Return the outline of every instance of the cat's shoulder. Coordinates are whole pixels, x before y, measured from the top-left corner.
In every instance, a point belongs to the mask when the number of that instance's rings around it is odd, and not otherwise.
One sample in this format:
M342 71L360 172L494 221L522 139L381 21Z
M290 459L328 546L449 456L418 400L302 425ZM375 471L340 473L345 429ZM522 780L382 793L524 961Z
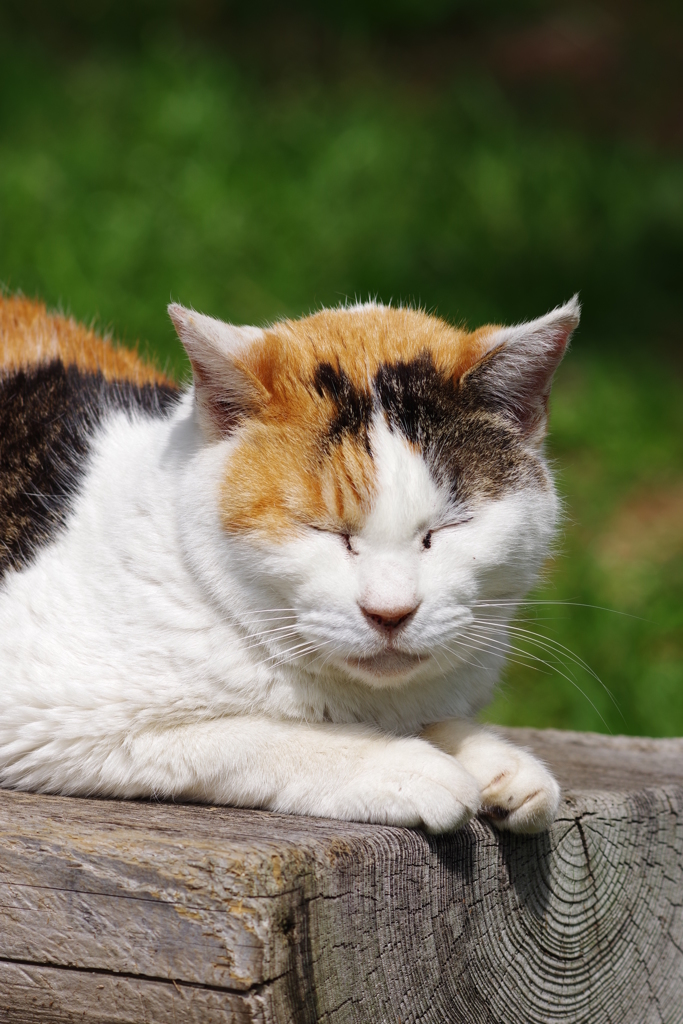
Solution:
M138 386L153 384L169 386L171 381L150 362L143 359L133 350L114 344L74 319L58 313L49 313L43 303L18 296L0 296L0 374L3 379L21 370L30 375L30 369L58 362L65 367L72 367L84 374L99 374L107 381L128 381Z
M69 317L48 312L43 304L20 297L0 297L0 574L9 567L19 568L64 525L71 502L82 483L87 460L96 432L111 413L120 411L165 416L176 403L178 390L166 376L134 351L117 346Z

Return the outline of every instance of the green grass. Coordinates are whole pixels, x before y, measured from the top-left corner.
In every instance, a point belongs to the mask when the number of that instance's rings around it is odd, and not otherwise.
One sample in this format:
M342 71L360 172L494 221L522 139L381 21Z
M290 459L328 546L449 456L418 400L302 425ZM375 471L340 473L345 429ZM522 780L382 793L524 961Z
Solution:
M490 715L497 721L661 734L683 733L683 498L683 381L672 349L683 324L679 269L683 264L683 160L619 138L609 142L526 116L487 78L465 71L440 88L418 90L376 67L324 78L308 73L276 81L222 54L168 40L62 60L20 37L0 44L0 278L9 289L39 296L131 342L139 340L176 374L186 367L164 312L170 298L238 322L261 322L357 296L416 301L455 321L515 320L539 314L580 288L585 312L581 334L558 380L553 407L551 447L566 503L565 533L538 597L608 607L626 615L573 606L537 606L538 625L585 660L614 693L620 714L592 676L578 672L576 682L513 665Z

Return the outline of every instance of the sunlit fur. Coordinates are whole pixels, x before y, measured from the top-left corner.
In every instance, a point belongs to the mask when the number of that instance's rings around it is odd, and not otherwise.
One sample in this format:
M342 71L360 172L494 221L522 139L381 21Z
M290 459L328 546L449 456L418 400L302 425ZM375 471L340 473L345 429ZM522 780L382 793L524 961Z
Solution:
M138 385L167 382L167 378L151 364L144 361L132 350L111 345L96 335L94 331L76 322L73 318L58 314L48 314L44 304L21 297L6 297L0 294L0 373L59 358L67 365L76 365L84 369L101 372L107 380L125 379Z
M266 533L290 533L297 522L332 529L360 529L370 507L375 479L370 456L358 439L347 436L324 451L324 434L333 415L333 403L328 393L320 394L312 384L318 367L325 364L341 369L355 388L366 388L379 368L401 360L407 362L427 350L433 355L436 367L447 377L457 379L484 354L490 327L470 335L418 310L371 305L323 311L302 320L280 323L267 330L238 361L238 367L257 383L260 400L245 428L227 470L221 508L226 529L238 531L253 528Z
M468 722L491 698L507 645L505 624L546 559L557 519L557 501L541 447L550 381L579 315L574 300L540 320L515 328L488 327L469 335L421 312L372 304L332 310L267 329L234 328L173 305L170 312L193 364L195 383L168 416L111 410L93 435L84 477L71 501L67 525L20 571L7 572L0 593L0 781L7 786L63 793L186 798L444 830L459 826L482 806L501 826L523 831L548 827L560 793L546 769L527 754ZM499 624L494 639L483 643L478 604L505 600L485 616ZM402 629L377 629L371 619L405 611L411 612ZM462 423L441 422L450 408Z

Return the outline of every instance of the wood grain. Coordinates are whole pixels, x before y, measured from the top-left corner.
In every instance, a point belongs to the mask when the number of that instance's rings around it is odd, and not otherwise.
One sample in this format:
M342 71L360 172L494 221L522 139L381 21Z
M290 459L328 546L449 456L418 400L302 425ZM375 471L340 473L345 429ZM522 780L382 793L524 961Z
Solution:
M140 1022L390 1024L581 1022L588 1024L683 1023L683 740L649 740L518 729L510 734L553 765L567 792L552 832L534 837L511 837L478 820L454 835L428 838L422 832L223 808L73 799L0 791L0 1022Z
M683 786L683 738L655 739L640 737L614 736L549 729L543 730L519 728L498 730L514 742L529 749L551 766L564 789L574 791L583 789L616 792L632 792L642 788L667 784Z

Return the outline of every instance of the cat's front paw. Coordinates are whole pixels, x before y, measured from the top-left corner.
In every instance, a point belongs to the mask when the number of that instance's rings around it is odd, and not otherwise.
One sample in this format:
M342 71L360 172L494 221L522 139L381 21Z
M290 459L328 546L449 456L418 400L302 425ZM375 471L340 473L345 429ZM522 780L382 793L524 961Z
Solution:
M334 793L324 797L319 789L317 801L324 800L326 805L313 812L335 817L397 826L422 827L430 833L448 832L460 828L476 813L481 802L478 783L456 760L418 739L390 740L382 750L372 749L355 765L356 769L336 785Z
M507 747L490 766L488 781L482 780L482 800L480 813L489 818L498 828L523 833L533 833L546 830L552 825L558 807L560 796L559 785L544 765L525 751Z
M428 748L426 751L411 751L409 757L392 755L387 764L377 768L359 781L363 791L361 799L367 811L368 819L373 821L384 820L387 824L420 827L431 833L448 832L460 828L476 814L481 800L477 781L454 759Z
M530 753L473 724L455 719L428 727L422 734L441 749L453 754L463 766L479 783L481 794L480 813L491 820L498 828L521 833L533 833L547 830L552 824L560 801L560 787L548 769Z

